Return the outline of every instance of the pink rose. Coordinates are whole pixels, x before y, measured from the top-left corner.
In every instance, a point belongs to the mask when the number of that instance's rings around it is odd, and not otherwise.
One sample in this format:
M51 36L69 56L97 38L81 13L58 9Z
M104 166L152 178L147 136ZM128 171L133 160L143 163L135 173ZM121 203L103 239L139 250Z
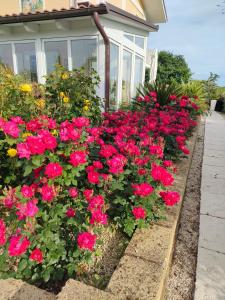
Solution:
M95 234L91 234L90 232L82 232L84 233L79 233L77 239L78 247L81 249L85 249L91 251L93 251L93 249L95 245L97 237Z
M30 245L30 241L25 237L21 235L16 235L18 236L12 236L10 239L9 247L8 250L9 256L19 256L25 253Z

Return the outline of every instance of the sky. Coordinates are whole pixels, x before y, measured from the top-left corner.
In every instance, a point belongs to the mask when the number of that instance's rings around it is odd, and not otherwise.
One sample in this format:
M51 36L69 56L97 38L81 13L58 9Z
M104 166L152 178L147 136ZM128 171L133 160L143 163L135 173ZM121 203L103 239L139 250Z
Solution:
M208 79L210 72L217 73L220 77L217 84L225 86L225 14L222 15L223 7L225 11L225 0L165 0L168 18L168 22L164 24L161 24L158 32L150 34L149 45L150 49L166 50L176 54L180 54L184 56L193 74L193 79ZM222 5L219 7L216 5Z

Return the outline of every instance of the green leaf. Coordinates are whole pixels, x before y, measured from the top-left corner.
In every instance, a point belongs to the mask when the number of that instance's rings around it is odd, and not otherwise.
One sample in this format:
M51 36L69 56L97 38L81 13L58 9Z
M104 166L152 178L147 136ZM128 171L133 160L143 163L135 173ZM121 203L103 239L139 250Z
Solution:
M27 267L27 259L22 259L19 264L18 267L18 271L21 272Z
M31 165L27 165L25 168L23 176L25 177L29 175L31 173L33 169Z

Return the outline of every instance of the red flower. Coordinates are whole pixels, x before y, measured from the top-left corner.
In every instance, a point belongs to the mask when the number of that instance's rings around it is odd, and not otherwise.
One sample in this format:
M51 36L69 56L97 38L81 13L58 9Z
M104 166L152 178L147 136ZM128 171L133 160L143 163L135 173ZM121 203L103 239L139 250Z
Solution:
M156 181L160 181L164 186L169 186L173 184L174 180L173 176L165 169L162 167L155 164L154 163L152 167L151 174L152 178Z
M159 193L161 194L160 195L167 206L173 206L180 201L180 194L178 192L170 191L163 191Z
M70 197L75 198L78 196L78 190L75 188L71 188L70 187L69 192Z
M51 202L54 198L55 196L55 192L53 187L48 185L43 185L40 192L42 196L43 201Z
M68 208L66 214L68 218L73 218L75 216L76 212L73 208Z
M163 158L164 152L163 154L163 149L158 145L151 145L149 148L150 153L151 155L155 155L160 158Z
M38 263L42 263L43 261L43 255L41 250L37 248L35 248L30 255L29 259L37 262Z
M18 217L19 220L22 220L26 218L27 217L33 217L38 213L39 209L36 204L38 203L38 201L37 199L33 199L24 204L20 203L17 203L16 206L17 207L19 211L17 212L16 213Z
M1 218L0 220L0 246L1 246L5 245L6 241L6 227L4 222Z
M80 165L85 164L87 161L87 156L85 152L83 151L77 151L73 152L70 156L70 163L75 167L79 166Z
M99 182L99 175L100 177L99 173L98 173L94 171L90 172L88 172L88 181L92 184L98 184Z
M102 157L107 158L111 157L112 156L117 153L117 152L116 148L111 145L103 145L101 148L100 152L99 153Z
M99 210L95 210L97 211L93 211L92 214L90 222L90 224L94 224L97 223L99 224L106 225L107 223L108 218L106 214Z
M19 158L23 158L30 159L31 152L29 148L27 143L20 143L18 144L17 145L17 151Z
M123 169L126 164L127 160L125 156L118 154L116 155L114 155L113 158L107 161L107 165L109 166L109 172L115 174L123 173L124 170Z
M88 118L82 117L76 117L78 118L73 118L72 121L75 126L79 128L86 127L90 125L90 122Z
M88 202L89 202L94 193L94 190L92 189L86 189L86 191L85 189L83 193L84 195L84 196Z
M46 149L44 144L41 138L37 136L28 136L26 140L26 143L31 154L34 155L40 155L44 153Z
M152 186L147 183L142 183L140 184L132 184L132 187L134 191L134 195L140 196L141 197L145 197L151 195L153 193L154 189Z
M104 203L104 199L103 196L99 195L94 197L90 200L89 199L89 203L88 210L92 212L93 212L97 210L101 210L104 205L105 201Z
M17 235L19 236L12 236L10 239L9 247L8 250L9 256L19 256L25 253L30 245L30 241L25 237L21 235Z
M81 249L85 249L91 251L93 251L93 249L95 245L97 237L95 234L91 234L90 232L85 232L78 234L77 240L78 246Z
M134 215L135 219L145 219L146 217L146 212L144 208L142 207L134 207L132 211L133 215Z
M14 138L18 138L20 133L20 129L19 129L17 124L16 123L11 121L8 121L3 124L3 129L4 133L13 137Z
M53 179L62 175L63 169L59 163L52 163L54 162L50 163L46 166L45 171L45 175L49 176L48 177L48 178Z
M23 196L23 197L28 198L32 198L34 196L34 192L33 188L27 185L24 185L23 187L22 185L21 192Z

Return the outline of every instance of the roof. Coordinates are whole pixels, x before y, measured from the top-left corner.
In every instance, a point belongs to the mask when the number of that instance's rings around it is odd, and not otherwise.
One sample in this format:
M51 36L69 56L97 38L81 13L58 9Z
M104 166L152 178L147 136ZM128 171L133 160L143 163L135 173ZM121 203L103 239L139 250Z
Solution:
M0 16L0 25L4 25L20 23L24 23L38 21L44 21L46 20L71 18L87 16L92 16L95 11L101 15L109 15L116 16L123 20L125 23L130 22L134 23L138 26L143 28L148 31L157 31L159 27L155 25L148 21L146 21L127 12L115 6L108 3L96 5L92 5L88 0L87 2L79 3L77 7L71 7L70 9L66 9L62 8L61 10L56 10L54 9L50 11L44 10L46 11L38 11L34 13L24 13L8 15Z
M147 20L148 20L154 23L163 23L167 22L167 14L166 10L165 1L163 0L141 0L144 9L146 14Z

